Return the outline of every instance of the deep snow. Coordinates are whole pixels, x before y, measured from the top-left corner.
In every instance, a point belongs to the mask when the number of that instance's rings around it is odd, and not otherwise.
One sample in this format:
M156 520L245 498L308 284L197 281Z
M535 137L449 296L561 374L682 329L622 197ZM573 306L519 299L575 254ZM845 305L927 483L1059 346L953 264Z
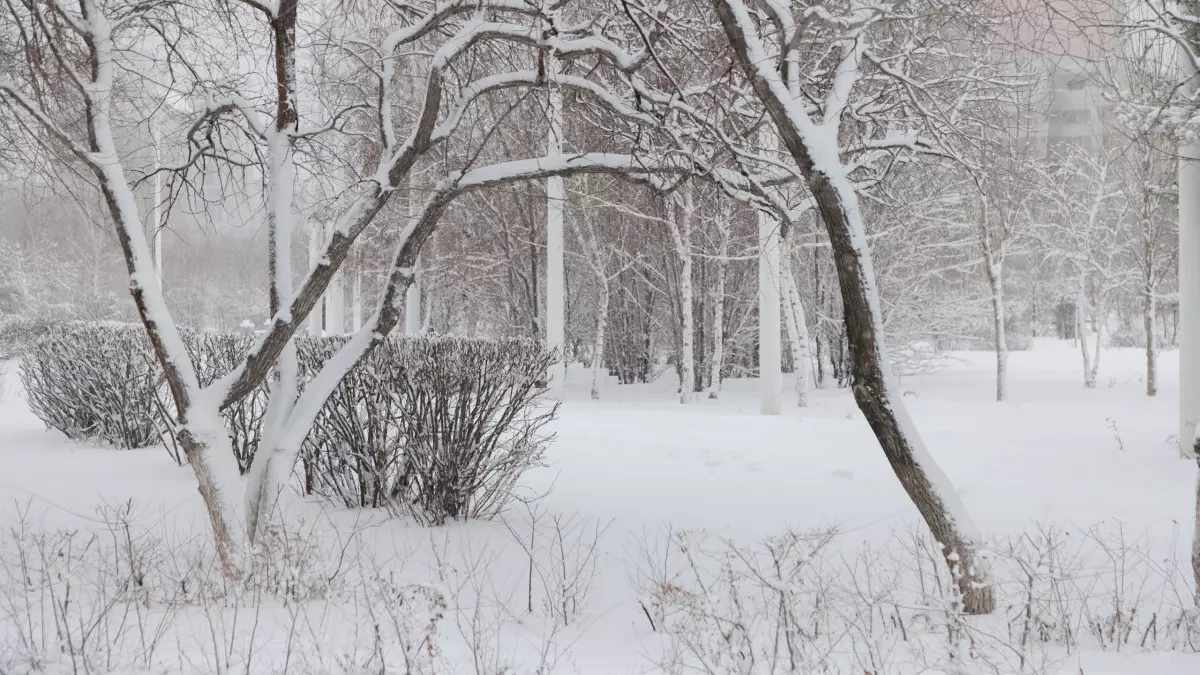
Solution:
M529 493L547 493L539 508L609 525L601 541L600 571L587 603L585 628L569 632L570 658L560 661L566 672L599 673L652 672L656 644L629 581L639 563L641 542L672 528L699 528L749 544L790 527L801 531L837 525L842 547L884 541L893 533L916 526L916 516L846 390L814 391L809 408L798 410L790 400L780 417L760 416L754 380L727 381L719 398L681 406L669 378L641 387L604 383L599 401L588 400L591 372L577 365L568 374L567 393L546 467L530 473L525 483ZM1040 523L1055 523L1065 530L1083 530L1099 522L1119 523L1131 540L1139 539L1157 555L1186 561L1195 493L1196 465L1179 457L1175 440L1178 387L1175 352L1161 354L1158 398L1144 396L1143 353L1133 349L1103 351L1098 389L1085 390L1079 352L1072 344L1041 340L1034 350L1010 355L1009 402L994 403L994 355L958 352L937 372L903 378L901 387L917 427L985 536L1016 535ZM162 450L119 451L83 446L45 429L23 404L14 364L10 364L6 399L0 403L0 529L9 529L24 508L45 528L94 526L96 506L132 500L142 523L179 532L204 531L203 515L189 470L175 467ZM451 541L463 550L489 551L494 584L523 599L525 562L500 523L471 523L433 532L371 513L370 541L378 556L404 553L406 569L429 575L429 541ZM1065 659L1059 672L1073 674L1200 673L1200 655L1177 652L1117 654L1086 649ZM314 521L323 508L309 502L294 509ZM337 522L363 521L352 513L328 513ZM527 526L520 508L511 517L517 531Z

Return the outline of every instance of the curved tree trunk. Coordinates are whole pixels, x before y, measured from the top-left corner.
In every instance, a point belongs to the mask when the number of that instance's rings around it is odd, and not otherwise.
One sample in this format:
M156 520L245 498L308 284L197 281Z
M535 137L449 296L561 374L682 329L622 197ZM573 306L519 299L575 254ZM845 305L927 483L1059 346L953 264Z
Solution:
M802 174L819 209L829 237L840 284L851 357L854 398L874 432L895 474L943 549L943 555L960 592L966 614L987 614L995 609L995 600L989 583L986 556L979 551L979 539L952 485L930 456L914 426L888 371L880 305L868 244L855 189L847 175L838 152L837 115L826 109L825 123L814 122L802 106L793 99L771 61L760 58L766 51L743 0L713 0L714 7L737 59ZM852 76L857 66L857 50L863 44L854 39L843 44L843 65L838 67ZM839 105L833 98L827 104Z

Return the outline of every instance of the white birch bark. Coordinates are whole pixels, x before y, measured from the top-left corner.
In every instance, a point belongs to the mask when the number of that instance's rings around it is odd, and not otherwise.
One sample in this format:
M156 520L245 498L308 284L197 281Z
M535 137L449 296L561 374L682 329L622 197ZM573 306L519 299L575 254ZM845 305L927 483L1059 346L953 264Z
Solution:
M341 335L346 333L345 314L345 298L344 273L340 270L332 278L326 295L325 332L330 335Z
M563 400L566 370L565 339L565 303L564 216L566 195L564 181L561 176L553 176L546 180L547 206L546 316L546 346L555 353L556 357L547 374L547 380L550 396L558 400ZM550 82L548 97L548 111L549 119L547 139L548 155L561 154L563 129L562 94L556 83L557 73L557 60L551 54L546 58L548 78Z
M1003 269L1000 262L996 260L986 230L983 234L984 242L984 259L989 285L993 315L994 345L996 357L996 401L1003 401L1007 399L1007 373L1008 351L1006 332L1006 310L1003 292Z
M677 255L680 261L680 273L678 282L680 291L681 312L680 389L680 403L686 404L695 402L695 365L694 340L695 332L693 302L693 263L691 243L695 209L693 188L690 182L683 188L683 202L682 209L678 208L674 195L668 198L668 215L669 227Z
M163 224L161 220L160 212L162 201L162 173L156 171L153 180L153 201L151 207L150 220L153 236L155 274L160 290L163 286L163 263L162 234ZM151 120L151 124L153 128L154 161L156 166L161 165L161 134L159 126L155 121Z
M710 380L708 388L708 398L716 399L721 388L721 374L723 365L724 349L724 304L726 292L726 259L728 255L729 241L727 228L722 227L722 236L719 257L715 265L716 278L713 293L713 316L711 330L713 345L710 367Z
M809 337L803 304L791 268L792 257L786 243L781 254L780 273L782 282L784 317L789 337L789 344L795 372L795 389L798 407L807 407L809 402L810 382L810 360Z
M363 321L362 288L362 274L357 268L352 271L353 277L351 292L351 331L356 331L362 327Z
M600 399L599 387L604 367L604 355L608 312L610 296L610 285L606 276L602 272L599 276L600 289L598 301L598 314L596 322L596 331L592 359L592 378L590 395L591 399L596 400Z
M405 333L409 335L417 335L423 332L423 311L421 281L419 276L410 285L405 294Z
M1084 384L1086 388L1095 388L1098 367L1101 337L1100 332L1103 326L1103 319L1097 310L1096 322L1098 329L1095 339L1095 352L1094 357L1089 351L1087 336L1089 320L1089 305L1087 297L1087 279L1086 274L1082 269L1079 273L1079 286L1077 294L1076 322L1084 372Z
M765 212L759 209L758 216L760 250L759 261L759 364L760 386L760 413L766 415L776 415L782 413L782 366L780 312L779 235L778 223Z
M1179 311L1178 325L1179 341L1179 377L1180 387L1179 430L1182 455L1190 457L1196 456L1197 424L1200 420L1200 141L1183 144L1180 149L1178 189L1179 244L1178 265Z

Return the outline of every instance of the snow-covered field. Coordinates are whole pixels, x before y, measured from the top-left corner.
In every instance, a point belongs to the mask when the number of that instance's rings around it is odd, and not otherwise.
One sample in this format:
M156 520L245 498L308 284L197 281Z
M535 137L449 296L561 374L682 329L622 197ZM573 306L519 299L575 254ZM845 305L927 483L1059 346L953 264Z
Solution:
M310 503L294 506L296 536L315 551L289 551L280 577L325 589L306 600L258 590L185 602L168 612L157 595L115 623L139 627L114 636L108 618L64 634L92 640L91 672L406 672L397 631L422 633L425 619L403 628L405 609L420 617L423 605L403 583L429 583L446 597L447 612L439 627L440 672L535 673L544 661L556 672L652 674L681 656L679 606L660 607L653 596L665 586L653 573L673 530L718 562L735 546L749 551L772 535L837 528L822 557L841 572L877 563L882 586L919 522L847 390L819 390L808 409L787 408L780 417L758 416L755 381L728 381L720 398L681 407L669 382L629 387L608 383L599 402L587 399L588 372L573 370L546 467L528 474L523 493L543 496L529 506L515 505L505 523L470 523L430 530L378 513L353 513ZM954 482L981 530L1001 548L1024 534L1054 532L1065 549L1085 552L1073 571L1096 579L1071 585L1091 595L1050 605L1074 612L1079 633L1069 651L1062 643L996 658L948 660L983 649L975 632L944 654L929 648L937 621L889 603L860 639L831 643L847 673L1028 671L1068 674L1200 673L1200 655L1180 642L1181 628L1169 626L1189 597L1187 561L1195 499L1196 465L1180 458L1175 443L1178 386L1175 353L1162 354L1158 398L1144 396L1143 355L1135 349L1103 352L1098 389L1084 389L1078 351L1068 343L1042 342L1032 351L1011 354L1010 402L995 404L991 354L960 353L941 371L903 379L904 398L931 451ZM199 560L206 532L193 478L158 449L120 451L82 446L48 430L27 411L11 363L6 396L0 404L0 530L26 529L4 540L3 604L0 608L0 672L85 672L56 631L31 630L27 607L69 607L72 602L13 600L23 583L12 562L43 533L73 527L81 550L90 531L104 533L93 547L104 552L124 526L112 513L130 503L130 541L149 550L146 564L163 580L185 576L180 560ZM1133 616L1113 625L1132 636L1110 641L1083 607L1092 602ZM965 624L985 635L1022 610L1018 590L1006 589L999 616ZM92 559L76 550L82 563L67 575L86 606ZM735 661L710 665L715 673L775 673L786 669ZM534 570L521 543L535 540ZM330 580L344 573L359 582Z

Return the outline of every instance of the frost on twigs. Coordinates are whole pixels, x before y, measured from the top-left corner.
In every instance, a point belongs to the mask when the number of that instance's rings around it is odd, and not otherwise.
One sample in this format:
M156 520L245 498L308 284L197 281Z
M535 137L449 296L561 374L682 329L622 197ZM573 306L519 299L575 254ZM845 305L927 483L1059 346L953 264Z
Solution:
M534 341L433 337L394 337L381 340L372 352L349 371L322 407L303 445L301 470L302 490L354 507L388 508L433 525L456 519L493 517L508 502L513 486L525 470L539 465L552 436L546 430L558 407L543 400L539 385L553 356ZM141 326L79 322L56 326L25 353L20 373L33 411L48 425L80 440L100 440L125 449L164 443L177 464L187 462L177 437L179 415ZM180 336L203 387L233 370L253 344L252 335L184 332ZM266 381L220 414L240 471L246 473L259 446L270 383ZM297 343L302 387L338 352L347 337L300 338Z
M1200 646L1185 569L1165 563L1147 535L1131 536L1117 524L1101 524L1083 532L1036 524L1023 534L987 546L997 562L994 578L999 611L983 618L963 615L957 587L943 563L942 551L927 533L898 532L881 544L855 545L829 531L786 533L755 544L740 544L698 531L672 531L643 537L637 581L644 619L666 640L660 663L667 673L699 672L747 675L786 673L1054 673L1081 648L1127 651L1150 649L1196 651Z
M85 527L60 530L46 528L33 505L25 505L10 528L0 533L0 673L188 673L307 674L404 673L425 675L446 672L438 628L446 612L445 594L435 585L396 580L405 573L400 561L390 558L386 569L373 559L366 530L321 522L316 526L269 533L270 542L255 553L252 575L233 581L222 572L210 543L185 527L178 531L159 520L152 526L132 503L101 507Z
M551 360L551 354L534 342L519 340L491 340L439 337L395 337L384 342L347 374L319 415L305 443L303 457L306 484L318 493L351 506L384 506L434 525L448 520L492 517L508 502L513 486L524 471L539 465L551 437L544 428L556 415L557 406L544 401L538 384ZM302 378L309 377L340 345L336 339L306 340L299 344Z
M57 429L72 439L99 441L124 449L154 446L160 439L153 419L160 370L155 362L143 327L123 324L71 322L53 326L24 352L20 364L20 376L30 408L49 428Z

